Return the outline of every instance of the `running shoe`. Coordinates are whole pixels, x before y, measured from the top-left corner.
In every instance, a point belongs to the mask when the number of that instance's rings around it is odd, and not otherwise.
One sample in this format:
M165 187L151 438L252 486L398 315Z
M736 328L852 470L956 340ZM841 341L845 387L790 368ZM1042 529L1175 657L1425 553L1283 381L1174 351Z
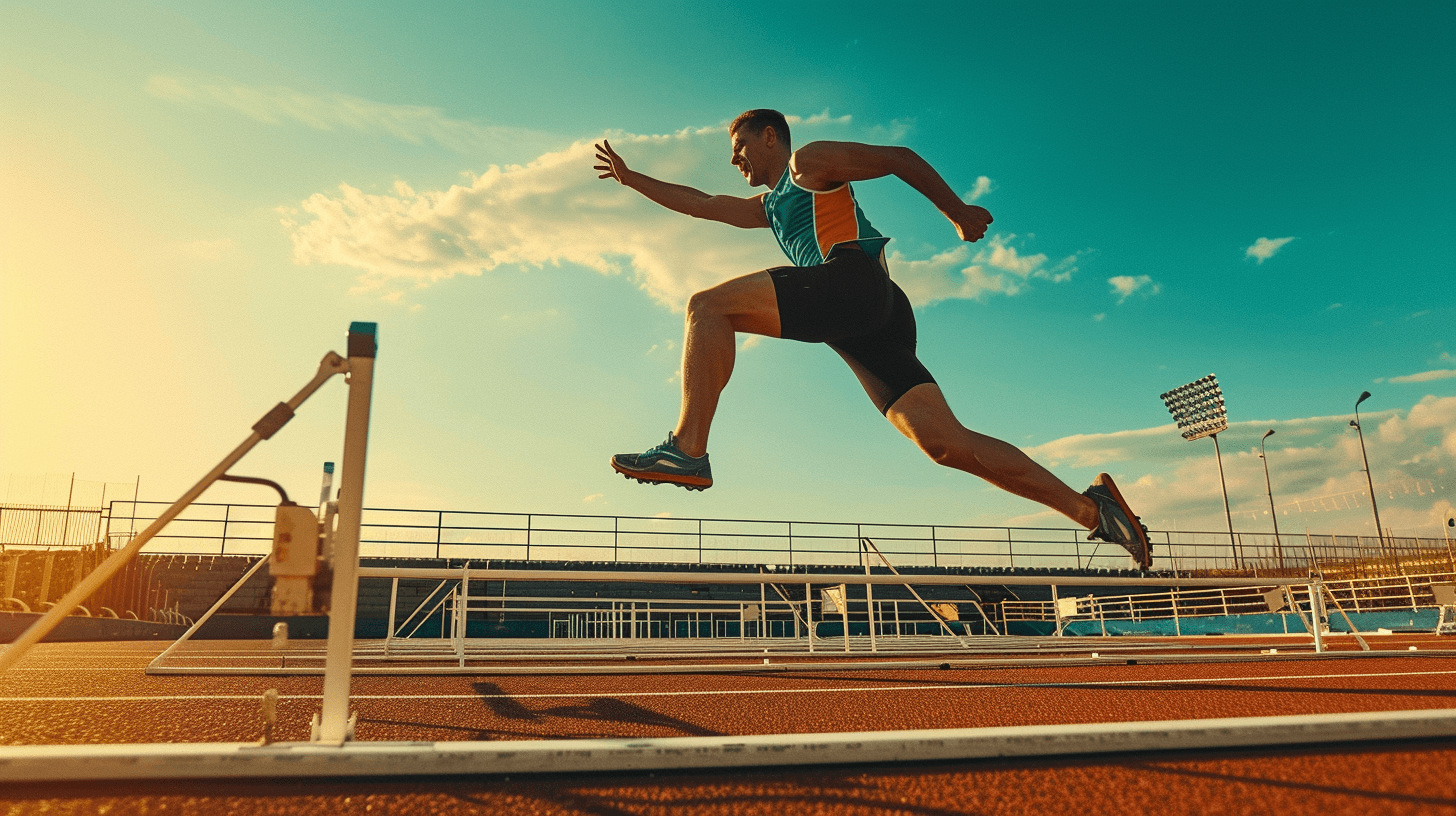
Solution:
M1083 495L1092 499L1097 505L1099 513L1099 524L1089 535L1088 540L1098 539L1119 545L1126 549L1144 571L1151 568L1151 546L1147 529L1134 514L1108 473L1100 473Z
M713 484L708 454L698 457L688 456L677 447L674 435L670 432L665 442L640 454L618 454L613 456L611 463L613 469L629 478L645 483L665 483L674 484L690 490L705 490Z

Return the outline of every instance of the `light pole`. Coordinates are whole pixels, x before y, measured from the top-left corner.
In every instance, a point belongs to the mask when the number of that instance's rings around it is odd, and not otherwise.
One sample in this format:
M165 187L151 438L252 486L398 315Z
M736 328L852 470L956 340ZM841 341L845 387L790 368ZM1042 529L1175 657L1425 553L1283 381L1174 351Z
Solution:
M1388 552L1380 520L1367 456L1363 438L1363 432L1359 419L1359 405L1372 395L1367 391L1363 391L1355 403L1355 411L1356 419L1351 421L1350 425L1356 428L1359 437L1363 461L1372 503L1372 510L1376 527L1377 535L1383 553Z
M1238 542L1233 529L1231 514L1219 447L1216 435L1228 427L1226 410L1222 393L1214 374L1204 377L1160 395L1185 439L1191 441L1210 435L1214 442L1232 549L1236 568L1243 566Z
M1261 439L1259 456L1263 462L1266 479L1266 489L1269 499L1271 514L1271 521L1273 522L1276 554L1280 568L1284 569L1285 565L1277 522L1277 513L1272 495L1272 488L1265 450L1265 440L1276 432L1270 428Z
M1448 549L1448 556L1451 561L1453 571L1456 571L1456 552L1453 552L1451 540L1449 532L1443 528L1443 535L1445 535L1446 544ZM1447 518L1447 528L1456 528L1456 518Z

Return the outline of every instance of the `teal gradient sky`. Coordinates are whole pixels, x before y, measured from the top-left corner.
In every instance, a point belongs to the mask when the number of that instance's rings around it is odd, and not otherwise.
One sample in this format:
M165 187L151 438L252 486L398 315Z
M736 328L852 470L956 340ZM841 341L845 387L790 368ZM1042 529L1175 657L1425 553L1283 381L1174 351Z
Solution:
M713 11L678 3L49 3L0 4L0 474L77 473L79 479L141 481L144 497L174 498L242 439L258 416L302 385L352 320L378 321L381 340L367 503L378 506L639 515L1069 526L1038 507L930 463L887 425L829 349L778 340L745 345L710 444L717 486L703 494L630 484L607 469L608 455L658 443L676 420L682 301L695 288L781 261L771 234L685 220L594 176L589 144L607 134L633 166L714 192L752 195L729 165L725 123L746 107L773 106L795 117L794 140L849 139L910 145L996 217L987 240L958 249L954 229L925 201L894 178L856 185L867 215L892 241L892 272L917 302L922 354L965 425L1022 446L1080 490L1100 469L1113 472L1153 528L1220 529L1224 524L1211 443L1180 440L1158 394L1213 371L1224 385L1233 425L1221 438L1238 528L1269 529L1258 441L1265 429L1282 528L1372 533L1357 444L1348 420L1359 392L1383 521L1402 535L1440 535L1456 465L1456 291L1452 271L1456 176L1456 7L1447 2L949 3L896 12L881 4L748 2ZM239 468L309 494L323 460L338 459L344 389L334 385ZM253 488L224 486L209 498L271 501Z

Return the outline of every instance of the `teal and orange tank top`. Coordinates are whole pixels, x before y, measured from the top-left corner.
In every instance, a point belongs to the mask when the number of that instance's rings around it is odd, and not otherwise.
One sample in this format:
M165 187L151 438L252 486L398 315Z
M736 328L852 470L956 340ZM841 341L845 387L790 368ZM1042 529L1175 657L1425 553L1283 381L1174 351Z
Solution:
M857 204L851 186L847 183L828 191L810 191L793 183L791 169L786 168L775 188L764 197L764 207L772 229L781 247L792 263L798 266L811 266L823 263L836 244L857 241L866 254L876 258L888 240L871 225Z

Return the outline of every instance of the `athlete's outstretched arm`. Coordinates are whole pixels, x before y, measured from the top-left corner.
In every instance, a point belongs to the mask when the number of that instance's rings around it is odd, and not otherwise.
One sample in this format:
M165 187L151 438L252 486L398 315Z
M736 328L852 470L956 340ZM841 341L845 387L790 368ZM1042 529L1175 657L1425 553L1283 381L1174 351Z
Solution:
M882 146L848 142L819 141L806 145L795 152L790 164L795 182L809 189L826 190L844 183L895 175L930 200L955 226L962 240L975 241L983 237L993 217L982 207L964 203L932 166L911 149L898 146Z
M659 205L690 216L717 221L741 228L767 228L769 224L762 202L762 195L751 198L717 195L711 195L691 187L662 181L629 169L623 160L604 139L596 148L596 158L600 163L593 168L600 171L599 178L612 179L638 192Z

